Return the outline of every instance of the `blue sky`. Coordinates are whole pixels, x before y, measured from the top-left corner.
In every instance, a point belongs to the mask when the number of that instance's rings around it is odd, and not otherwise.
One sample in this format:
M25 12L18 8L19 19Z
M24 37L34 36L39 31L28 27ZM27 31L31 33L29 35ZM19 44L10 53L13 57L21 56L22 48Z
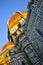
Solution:
M28 0L0 0L0 51L1 49L6 42L8 42L7 35L7 20L12 16L14 12L18 11L27 10L27 8Z

